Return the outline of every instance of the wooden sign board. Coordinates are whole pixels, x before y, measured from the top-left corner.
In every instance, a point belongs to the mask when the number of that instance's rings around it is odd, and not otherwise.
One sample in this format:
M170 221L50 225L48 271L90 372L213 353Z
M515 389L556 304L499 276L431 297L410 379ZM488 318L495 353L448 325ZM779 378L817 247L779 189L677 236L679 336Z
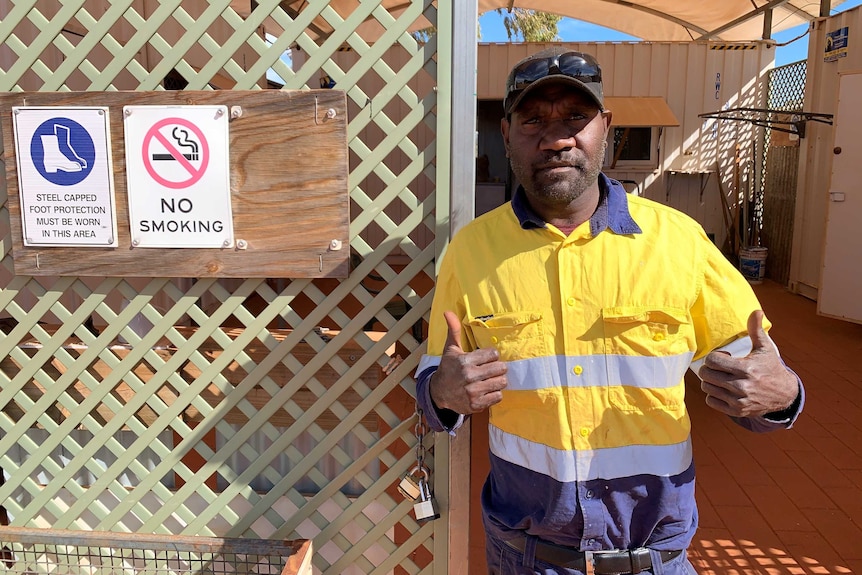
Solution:
M251 91L69 92L25 92L0 94L0 110L15 274L41 276L344 278L348 275L349 243L349 209L346 95L340 90L259 90ZM106 110L110 135L108 141L113 189L88 190L75 174L87 169L88 154L69 151L76 147L68 125L45 131L37 143L33 131L25 133L34 142L17 142L13 111L35 109L57 109L56 117L73 116L79 110ZM22 203L29 210L43 210L39 235L56 238L40 246L36 237L24 242ZM115 216L107 210L92 218L54 217L86 209L88 199L104 197L113 194ZM68 239L69 234L87 236L86 222L117 228L88 244L86 239ZM54 180L54 189L40 195L22 197L42 176ZM211 110L214 117L227 115L226 122L213 129L198 119L200 109ZM145 200L144 224L130 219L130 199ZM195 217L193 210L207 208L207 198L227 201L225 208L213 207L208 217ZM224 230L224 236L194 238L195 231ZM141 235L142 224L148 232L164 229L169 239ZM19 161L29 169L29 162L39 163L38 169L19 175ZM139 119L133 130L127 120L137 112ZM206 140L214 141L213 147L199 146ZM230 168L222 175L226 156ZM131 166L141 158L143 168ZM65 183L56 176L70 174ZM215 173L211 183L203 174ZM99 151L87 150L96 159Z

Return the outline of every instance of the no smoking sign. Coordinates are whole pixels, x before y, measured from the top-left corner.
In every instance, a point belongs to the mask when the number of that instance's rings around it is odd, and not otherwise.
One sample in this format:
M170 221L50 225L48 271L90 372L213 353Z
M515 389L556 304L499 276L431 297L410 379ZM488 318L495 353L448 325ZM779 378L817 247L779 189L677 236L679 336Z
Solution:
M228 248L234 245L229 174L229 120L226 106L125 106L124 111L125 138L132 247Z

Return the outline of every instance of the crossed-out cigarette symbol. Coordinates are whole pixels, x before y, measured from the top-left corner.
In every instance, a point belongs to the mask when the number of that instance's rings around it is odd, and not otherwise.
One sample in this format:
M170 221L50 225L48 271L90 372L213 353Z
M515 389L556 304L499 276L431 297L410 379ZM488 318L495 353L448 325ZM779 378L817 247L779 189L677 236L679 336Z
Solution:
M199 158L199 147L198 143L190 138L188 131L183 129L176 125L170 134L179 147L191 150L190 152L181 154L188 160L196 162ZM153 161L176 161L177 159L171 153L155 153L151 155Z

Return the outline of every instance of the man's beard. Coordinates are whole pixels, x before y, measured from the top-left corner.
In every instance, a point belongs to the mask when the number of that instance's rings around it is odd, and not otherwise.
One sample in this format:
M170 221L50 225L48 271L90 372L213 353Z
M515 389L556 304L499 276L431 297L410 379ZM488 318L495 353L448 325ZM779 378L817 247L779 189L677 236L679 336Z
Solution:
M559 154L550 155L542 161L534 163L523 162L514 157L511 158L512 171L529 195L550 203L560 205L567 205L576 200L588 189L595 184L602 167L602 161L591 162L585 158L577 159L564 158ZM551 162L564 162L573 167L566 174L552 175L536 169L535 166ZM600 158L604 158L603 153Z

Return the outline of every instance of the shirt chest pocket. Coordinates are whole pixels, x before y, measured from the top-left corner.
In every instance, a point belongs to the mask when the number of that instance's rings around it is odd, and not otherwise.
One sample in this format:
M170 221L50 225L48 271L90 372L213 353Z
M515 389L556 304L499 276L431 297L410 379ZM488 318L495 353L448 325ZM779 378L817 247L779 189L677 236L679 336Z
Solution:
M684 388L681 383L690 362L694 336L687 313L680 309L649 307L615 308L603 309L603 321L610 401L616 408L626 411L648 412L653 410L676 411L682 408Z
M685 310L666 307L615 307L603 309L602 316L606 353L611 354L646 356L660 356L675 355L688 352L693 349L691 340L693 336L688 315Z
M511 361L546 356L545 332L543 316L540 312L514 312L473 318L468 321L469 331L477 348L497 348L501 361Z

